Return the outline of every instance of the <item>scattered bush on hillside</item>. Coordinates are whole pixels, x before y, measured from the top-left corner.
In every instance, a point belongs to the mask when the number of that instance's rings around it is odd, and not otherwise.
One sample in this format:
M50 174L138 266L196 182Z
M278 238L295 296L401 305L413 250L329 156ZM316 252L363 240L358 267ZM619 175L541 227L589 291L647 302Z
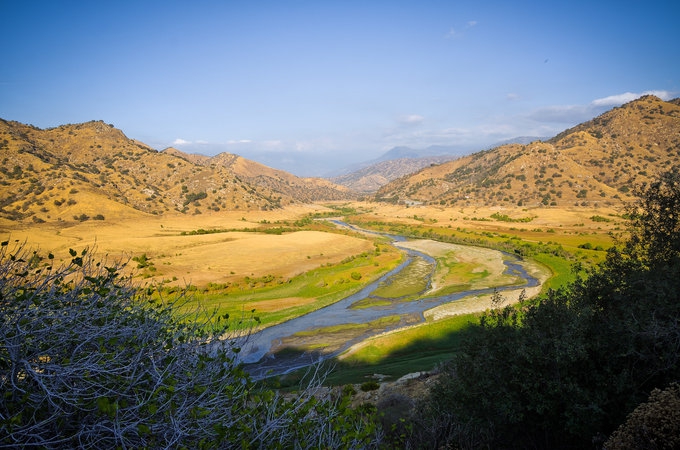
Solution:
M375 390L379 389L380 385L378 382L374 381L366 381L361 384L360 389L364 392L372 391Z
M535 218L533 217L511 218L511 217L505 214L501 214L497 212L496 212L491 215L491 219L492 218L498 221L507 222L530 222Z
M196 202L199 200L207 198L207 193L205 192L199 192L197 193L186 193L185 195L185 199L183 203L184 206L188 205L189 203Z
M631 226L628 240L609 250L605 262L589 271L587 277L537 299L487 312L450 364L442 369L442 374L426 401L419 408L422 412L411 428L414 432L409 443L412 447L569 448L598 447L653 390L667 386L680 378L680 276L680 172L674 169L637 192L640 200L630 209Z
M253 382L237 357L245 338L230 337L225 317L208 317L199 311L179 313L189 308L182 296L169 300L160 298L152 290L133 285L131 277L122 275L123 264L96 261L86 252L70 251L70 262L58 265L53 254L43 255L5 241L0 248L0 429L0 447L77 448L370 448L376 442L373 423L350 411L344 398L315 397L320 377L313 376L308 388L290 400Z

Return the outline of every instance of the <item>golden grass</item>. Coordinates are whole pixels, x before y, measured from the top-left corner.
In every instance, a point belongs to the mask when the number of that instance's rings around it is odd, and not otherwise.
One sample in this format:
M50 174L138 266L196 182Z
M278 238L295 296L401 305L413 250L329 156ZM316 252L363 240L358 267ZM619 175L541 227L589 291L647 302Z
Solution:
M57 258L68 259L68 249L95 248L99 255L125 259L146 253L156 271L144 273L154 281L171 280L177 285L217 283L268 275L290 277L328 263L336 263L349 256L372 250L373 244L367 240L340 234L311 231L302 231L278 235L237 232L182 236L181 233L199 229L228 229L257 228L262 222L293 221L313 212L329 210L322 206L302 205L271 211L224 211L193 216L177 214L161 216L148 215L136 212L132 215L122 211L120 217L109 216L103 221L74 222L68 221L26 225L4 220L0 221L0 237L27 241L29 246L54 253ZM529 209L414 207L368 203L355 203L357 207L368 212L362 217L368 220L424 225L435 230L449 228L482 232L506 233L518 236L527 241L544 242L550 241L574 248L585 242L608 247L613 242L608 232L624 229L624 220L617 215L619 211L600 208L539 208ZM490 218L495 211L513 218L534 217L531 222L501 222ZM440 285L456 278L453 272L438 279ZM483 266L483 261L470 261L468 256L461 261ZM593 216L606 217L610 222L592 221Z
M172 280L179 285L193 284L200 286L209 283L223 283L231 280L269 275L290 277L329 263L336 263L349 256L372 250L374 246L370 241L347 235L314 231L301 231L277 235L237 231L199 235L181 235L181 233L199 229L221 229L256 228L263 221L295 220L322 207L295 207L282 210L250 212L224 212L194 216L174 215L160 217L124 218L114 220L42 224L30 226L17 226L7 221L0 223L0 236L4 239L26 241L30 247L53 253L58 259L67 260L69 249L95 248L97 256L126 260L146 253L156 272L141 271L151 276L150 281Z
M617 215L622 213L619 209L610 208L560 207L525 208L519 207L512 208L504 207L450 207L428 206L411 206L386 204L364 203L363 206L372 212L366 214L366 218L372 215L376 218L387 217L400 220L406 223L420 223L414 219L414 215L424 219L425 223L433 223L439 226L446 226L450 223L466 223L482 229L502 230L514 227L520 228L551 227L560 227L566 231L581 231L579 224L584 223L590 228L597 229L608 224L592 222L589 218L594 215L598 215L606 217L611 214ZM491 219L494 213L505 214L512 218L518 219L528 217L535 217L531 222L502 222ZM474 218L484 218L491 220L487 222L482 222L471 220Z

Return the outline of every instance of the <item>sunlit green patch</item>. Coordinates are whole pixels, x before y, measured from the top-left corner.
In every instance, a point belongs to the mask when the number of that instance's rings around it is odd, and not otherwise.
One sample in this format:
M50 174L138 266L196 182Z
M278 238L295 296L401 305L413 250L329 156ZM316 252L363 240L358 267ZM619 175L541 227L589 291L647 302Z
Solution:
M233 323L234 330L251 326L250 317L256 317L259 327L271 326L302 315L329 305L349 296L394 268L403 260L403 253L396 251L383 251L374 253L368 253L332 266L327 265L299 275L290 279L253 287L249 285L232 285L229 290L194 290L190 293L191 299L186 308L195 308L197 304L208 313L214 312L222 316L228 314ZM281 300L281 309L272 308L271 303ZM260 309L258 303L268 306ZM297 302L285 301L294 298ZM360 273L361 277L357 280L356 274Z
M427 287L428 280L432 271L432 265L420 257L414 257L413 261L397 275L389 280L382 283L373 293L374 296L385 298L399 298L412 296L423 292Z
M381 336L371 338L357 349L333 362L335 369L325 381L329 384L343 384L360 382L376 373L382 374L393 380L409 373L432 370L440 363L451 358L471 327L478 322L478 315L467 314L427 323Z
M291 336L284 338L280 341L280 348L277 352L293 349L297 351L319 351L330 352L339 350L349 341L360 336L373 332L380 332L391 326L403 324L404 318L398 315L392 315L390 316L382 317L372 321L363 323L348 323L310 329L298 332Z
M365 331L369 329L378 327L380 328L394 324L399 323L402 318L398 315L390 315L365 323L349 323L341 324L325 327L315 328L299 332L294 334L293 337L328 335L340 333L350 333L358 331Z

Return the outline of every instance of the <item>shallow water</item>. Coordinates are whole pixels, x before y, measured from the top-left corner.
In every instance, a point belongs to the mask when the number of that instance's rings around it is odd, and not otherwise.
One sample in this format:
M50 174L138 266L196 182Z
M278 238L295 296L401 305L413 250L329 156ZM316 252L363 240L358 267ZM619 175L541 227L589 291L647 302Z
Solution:
M247 364L249 372L256 378L281 374L294 370L337 355L354 344L374 335L415 323L424 321L423 312L436 306L461 299L468 296L492 293L494 288L475 289L442 296L425 298L403 302L395 301L388 306L376 306L358 309L351 308L354 303L370 296L383 283L388 283L395 279L396 275L419 257L432 266L428 276L431 278L434 272L435 259L428 255L411 249L399 248L407 252L407 259L399 266L353 295L326 307L252 334L242 346L240 356L242 361ZM361 333L349 335L347 341L326 353L310 352L284 357L277 356L274 350L279 350L283 339L294 342L296 333L332 326L346 324L364 324L384 317L398 315L403 319L398 323L377 329L373 327ZM497 291L537 286L539 281L527 273L516 256L506 253L504 260L506 267L505 273L522 279L525 283L496 287ZM391 238L394 243L407 240L402 236L388 235L358 228L340 221L333 221L339 226L345 226L357 231L373 234L378 234ZM321 332L316 339L322 344L324 336Z

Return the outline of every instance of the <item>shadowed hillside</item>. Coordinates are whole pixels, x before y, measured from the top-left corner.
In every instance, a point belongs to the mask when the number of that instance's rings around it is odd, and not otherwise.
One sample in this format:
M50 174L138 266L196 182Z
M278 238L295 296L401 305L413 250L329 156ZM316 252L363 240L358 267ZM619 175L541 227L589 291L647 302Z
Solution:
M680 163L680 107L677 100L666 102L652 96L646 96L609 111L594 119L572 128L545 142L538 141L525 145L511 144L480 152L432 167L427 167L416 173L396 180L381 188L375 196L378 201L423 203L447 206L596 206L614 206L630 198L631 189L637 184L649 182L660 172Z
M32 126L0 119L0 216L8 219L38 222L58 220L104 220L108 214L118 217L144 214L188 213L197 214L223 210L265 210L282 207L292 203L353 197L347 189L327 182L308 182L280 171L276 171L234 155L224 154L214 158L197 155L186 155L174 149L160 152L125 136L122 131L100 121L67 125L43 130ZM266 182L270 178L276 178L277 182Z

